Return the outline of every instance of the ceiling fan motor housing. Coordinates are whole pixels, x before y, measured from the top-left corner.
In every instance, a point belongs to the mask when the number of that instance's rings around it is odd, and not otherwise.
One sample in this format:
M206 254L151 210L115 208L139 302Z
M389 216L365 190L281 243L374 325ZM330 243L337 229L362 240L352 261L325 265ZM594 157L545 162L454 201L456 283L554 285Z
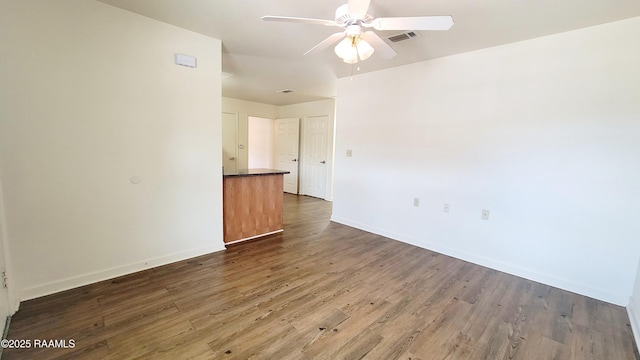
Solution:
M336 9L335 20L336 24L342 27L346 27L350 25L354 25L360 23L370 23L373 19L373 14L366 14L363 19L358 19L351 16L348 11L348 4L344 4Z
M361 26L359 25L348 25L346 29L346 36L349 37L359 37L361 34Z

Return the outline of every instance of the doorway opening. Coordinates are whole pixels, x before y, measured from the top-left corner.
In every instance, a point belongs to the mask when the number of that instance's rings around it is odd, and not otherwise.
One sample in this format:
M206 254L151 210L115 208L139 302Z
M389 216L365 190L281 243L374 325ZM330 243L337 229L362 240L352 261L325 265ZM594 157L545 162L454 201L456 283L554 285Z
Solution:
M248 168L265 168L270 169L274 168L274 128L275 120L266 118L248 116Z

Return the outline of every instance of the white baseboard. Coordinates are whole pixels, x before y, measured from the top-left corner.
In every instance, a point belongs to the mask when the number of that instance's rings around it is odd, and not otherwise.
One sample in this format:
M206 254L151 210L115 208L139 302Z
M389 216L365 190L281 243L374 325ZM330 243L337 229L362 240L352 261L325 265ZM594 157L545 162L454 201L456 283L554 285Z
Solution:
M635 341L637 347L640 347L640 309L636 306L633 298L630 298L629 303L627 307L627 311Z
M280 233L284 231L284 229L280 229L280 230L273 231L257 235L241 239L232 241L225 243L225 245L230 245L242 242L249 240L267 236Z
M419 239L378 228L347 219L338 217L332 216L330 220L339 223L396 240L429 250L493 269L572 292L624 307L627 305L628 298L584 285L556 277L550 274L541 273L530 269L522 268L516 265L503 262L497 259L486 258L463 250L444 246L440 244L433 243L423 239Z
M21 290L19 294L19 300L23 301L52 294L90 284L110 279L148 269L199 256L223 250L225 250L224 246L217 245L185 251L164 256L150 259L131 264L124 265L64 279L35 286Z

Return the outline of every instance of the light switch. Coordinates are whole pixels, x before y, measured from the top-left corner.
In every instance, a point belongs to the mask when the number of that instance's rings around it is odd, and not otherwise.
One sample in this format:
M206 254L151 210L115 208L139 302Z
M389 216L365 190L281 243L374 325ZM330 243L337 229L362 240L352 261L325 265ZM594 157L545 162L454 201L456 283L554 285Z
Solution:
M349 148L346 152L346 156L348 157L352 157L352 150L350 149Z

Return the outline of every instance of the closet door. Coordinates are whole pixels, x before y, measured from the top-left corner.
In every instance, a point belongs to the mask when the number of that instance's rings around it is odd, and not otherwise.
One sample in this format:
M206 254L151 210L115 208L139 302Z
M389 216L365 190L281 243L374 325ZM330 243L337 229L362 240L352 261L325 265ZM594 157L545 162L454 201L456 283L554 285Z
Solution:
M301 194L307 195L324 199L326 196L326 183L328 158L329 138L329 116L322 116L306 117L303 121L303 130L301 172Z
M291 173L284 175L284 180L283 191L289 193L298 194L299 149L300 123L299 118L291 118L287 119L276 119L275 141L276 153L276 169L288 171Z

